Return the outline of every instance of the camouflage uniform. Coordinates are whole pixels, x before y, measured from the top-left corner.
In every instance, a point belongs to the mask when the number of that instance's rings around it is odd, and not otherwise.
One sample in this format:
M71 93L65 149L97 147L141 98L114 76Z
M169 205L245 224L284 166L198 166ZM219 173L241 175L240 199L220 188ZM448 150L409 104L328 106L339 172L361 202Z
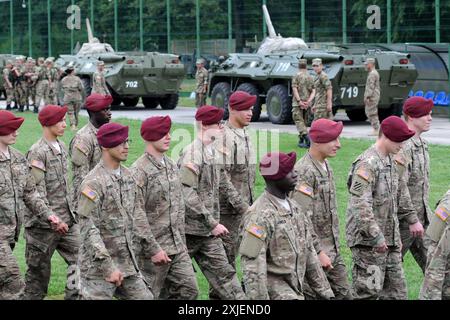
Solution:
M89 173L83 181L79 198L78 209L81 237L81 244L78 262L80 269L80 297L87 300L96 299L110 300L114 297L125 299L141 299L146 300L153 299L153 295L148 287L139 271L133 247L133 241L140 241L145 249L149 259L153 252L155 241L148 226L148 222L143 211L141 201L138 195L138 189L130 171L126 167L120 166L120 176L105 167L101 160L98 165ZM120 287L105 280L117 268L125 277Z
M44 104L47 105L47 104L51 104L49 100L49 82L51 78L51 73L49 69L45 66L40 66L38 72L38 79L36 93L36 103L35 105L37 109L40 107L42 99L43 101L44 99Z
M449 222L450 208L450 191L449 189L438 205L426 234L430 236L431 242L430 248L428 252L428 258L424 280L420 293L420 299L425 300L450 300L450 226Z
M13 84L13 78L11 73L12 73L11 69L10 69L6 67L3 70L3 74L2 72L3 78L4 87L6 94L6 100L7 106L11 106L10 105L13 100L14 96L14 87L8 87L6 80L7 78L11 83L12 86Z
M295 169L298 175L298 181L295 190L292 195L292 199L296 202L302 212L308 215L313 227L312 231L313 237L318 237L319 244L316 248L317 253L323 250L330 259L334 269L325 271L329 282L334 294L337 299L351 299L350 285L348 283L346 267L340 253L339 232L339 222L337 210L336 191L333 172L327 160L325 160L326 169L308 153L296 163Z
M380 78L378 72L374 69L369 72L366 83L365 91L364 95L365 107L365 112L374 130L378 131L380 127L380 124L378 116L378 109L377 107L379 102L380 96ZM368 98L369 101L365 100Z
M239 283L234 268L229 262L221 239L213 236L211 232L219 223L220 216L219 201L219 184L221 177L221 169L217 152L212 145L205 146L200 139L196 140L185 148L182 153L178 164L180 168L181 180L185 197L186 211L185 219L186 223L185 229L187 246L190 256L195 259L212 288L221 299L244 299L245 296Z
M204 88L208 83L208 72L205 68L201 68L199 71L198 69L195 76L196 80L196 84L197 86L195 91L196 95L196 107L198 108L206 104L206 97L207 93L205 91L204 93Z
M327 110L327 90L333 87L327 75L323 70L320 74L317 74L314 80L314 87L316 91L314 106L314 120L321 119L321 118L332 119L333 117L332 112Z
M84 96L84 88L80 78L75 75L68 75L62 79L61 84L64 94L64 103L68 108L68 113L71 126L78 126L78 116Z
M139 158L133 165L131 170L139 187L145 206L145 210L153 234L158 244L154 251L158 253L161 249L165 251L172 261L168 264L161 266L154 265L151 260L144 256L139 256L138 261L145 276L156 298L171 299L197 299L198 291L195 273L186 247L184 230L185 218L185 208L178 168L172 160L165 156L162 163L147 153ZM160 289L164 289L162 295Z
M93 80L92 93L96 93L104 95L110 95L110 93L108 87L107 88L105 77L103 72L96 71L93 76Z
M306 102L309 98L314 88L314 78L305 70L297 73L292 79L292 87L297 88L300 98L302 102ZM298 130L300 139L303 136L308 134L307 127L308 118L307 120L308 113L308 109L303 109L299 106L298 102L293 94L292 107L292 116Z
M28 268L25 279L26 284L25 293L25 299L43 299L47 293L51 270L51 259L56 249L68 265L68 279L65 292L65 299L77 299L78 290L70 285L70 276L77 262L78 251L80 244L80 235L74 212L72 208L72 195L69 184L68 169L68 154L64 142L58 141L60 151L42 138L31 147L27 154L27 158L32 168L32 173L35 179L37 190L51 210L70 228L64 236L51 229L49 223L38 220L29 212L25 213L26 260Z
M30 169L25 157L20 152L9 146L9 158L0 152L0 258L0 300L9 299L18 299L21 295L25 286L20 273L18 264L12 252L16 242L18 241L23 219L23 204L32 211L34 216L42 221L46 221L50 213L48 208L38 194L33 177L30 173Z
M320 264L312 242L310 226L305 216L300 212L300 208L291 200L287 198L291 210L284 208L278 198L265 191L251 207L245 216L240 234L240 245L241 262L245 291L249 299L294 300L304 300L304 278L308 281L317 294L326 299L332 298L333 294Z
M15 71L16 69L15 74L13 77L15 79L14 92L16 104L17 104L22 107L26 105L26 97L27 99L26 93L27 87L26 83L25 76L24 77L25 70L24 66L20 65L21 66L16 66Z
M407 299L406 287L400 249L401 243L397 213L400 206L403 211L406 219L415 214L410 201L405 180L399 178L399 172L393 156L389 155L385 158L379 154L373 145L361 155L353 164L349 174L348 185L350 195L347 210L347 220L346 229L347 243L352 252L354 265L352 272L354 295L355 299ZM389 249L383 253L375 252L374 247L383 243L385 242Z
M60 75L60 71L57 67L52 67L49 71L50 76L49 87L48 96L47 98L49 102L47 103L51 104L56 105L58 104L58 94L60 87L60 83L59 79Z
M27 87L26 94L27 97L26 100L27 107L29 107L29 104L30 98L34 106L36 102L36 86L38 78L37 69L36 67L32 65L28 65L25 69L25 73L27 74L26 79L26 89Z

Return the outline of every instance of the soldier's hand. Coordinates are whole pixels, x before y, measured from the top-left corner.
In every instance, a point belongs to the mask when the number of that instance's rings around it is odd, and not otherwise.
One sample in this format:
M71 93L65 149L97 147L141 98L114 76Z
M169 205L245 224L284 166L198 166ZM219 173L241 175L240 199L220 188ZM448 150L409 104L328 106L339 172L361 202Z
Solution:
M377 251L379 253L383 253L387 251L388 249L388 248L385 241L383 243L378 246L376 246L374 247L375 251Z
M332 112L332 104L327 104L327 110L328 112Z
M114 283L116 286L117 287L121 286L121 284L124 278L122 273L120 270L116 269L105 279L107 282Z
M219 224L211 231L213 235L213 236L217 237L224 236L229 234L229 232L227 228L221 224Z
M162 265L167 264L172 261L164 250L161 250L156 254L151 257L151 262L158 266Z
M334 269L333 268L331 260L324 251L321 251L318 256L322 267L326 270Z
M424 229L419 220L418 222L409 225L409 230L412 237L423 237L424 233Z
M48 218L48 220L50 223L52 227L52 228L56 230L56 229L59 225L61 223L60 218L55 215L50 215Z
M68 232L69 228L67 224L63 222L60 222L58 226L57 226L55 230L59 233L59 234L64 235Z

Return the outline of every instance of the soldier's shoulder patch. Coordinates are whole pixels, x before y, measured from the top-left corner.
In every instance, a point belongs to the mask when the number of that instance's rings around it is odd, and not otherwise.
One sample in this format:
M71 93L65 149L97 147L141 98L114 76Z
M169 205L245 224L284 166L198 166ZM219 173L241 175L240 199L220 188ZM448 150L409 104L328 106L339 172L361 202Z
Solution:
M369 170L367 168L363 167L359 167L356 172L357 175L366 181L369 181L371 176Z
M84 188L81 193L86 197L92 201L95 201L97 197L97 193L90 187L88 186L84 187Z
M198 165L195 164L191 162L187 163L183 165L195 174L198 175L199 175L200 170L199 169Z
M442 221L446 222L450 214L449 210L445 207L441 206L436 209L435 213Z
M31 166L38 169L43 170L41 171L46 171L45 165L42 161L38 160L32 160L31 162Z
M257 224L252 224L245 230L254 236L260 239L264 237L265 233L265 228L261 226L255 225Z
M313 196L314 191L312 187L304 183L300 184L296 187L297 192L298 191L301 192L306 195L310 197L314 197Z
M74 146L74 147L80 151L85 155L87 156L89 152L89 150L85 143L84 143L81 141L77 141Z

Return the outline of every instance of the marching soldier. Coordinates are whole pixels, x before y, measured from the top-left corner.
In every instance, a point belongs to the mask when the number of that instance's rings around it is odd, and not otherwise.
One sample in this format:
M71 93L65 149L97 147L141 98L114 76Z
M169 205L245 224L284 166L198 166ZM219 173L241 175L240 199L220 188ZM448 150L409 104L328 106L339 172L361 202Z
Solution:
M364 64L368 73L365 90L364 98L365 108L365 112L370 122L373 129L372 135L378 135L380 125L378 115L378 105L380 97L380 78L378 73L375 67L375 58L367 58Z
M292 79L292 91L293 95L292 104L292 116L299 133L299 141L298 146L302 148L309 148L310 144L307 128L307 124L308 110L315 95L314 80L307 70L307 59L299 59L299 71Z
M170 135L171 121L170 116L165 117L151 117L143 122L141 128L141 135L146 144L145 153L133 165L131 170L139 187L140 193L144 203L146 215L156 241L152 249L152 255L151 260L144 256L138 257L141 268L151 288L156 299L174 299L195 300L198 295L198 288L196 278L191 259L186 248L184 228L185 218L185 209L178 166L166 154L170 146Z
M185 229L187 246L190 256L194 258L214 291L220 299L244 299L245 296L239 283L234 268L228 261L221 237L229 233L228 229L220 222L219 195L219 184L221 180L221 167L217 152L213 144L216 139L221 138L223 131L221 123L223 116L224 110L213 106L203 106L196 110L196 117L198 128L197 139L183 150L178 163L181 175L181 181L185 197L186 217Z
M343 127L342 122L336 122L326 119L320 119L313 122L310 131L310 136L312 143L308 153L294 165L298 176L297 184L292 197L303 213L307 214L312 223L312 230L313 238L318 237L318 245L316 249L321 264L324 269L336 299L351 299L350 286L347 279L347 272L345 263L340 253L339 232L339 222L337 210L336 191L333 172L327 158L334 157L341 146L339 140Z
M81 79L75 74L75 70L72 64L66 70L67 76L62 79L61 84L62 89L64 93L64 105L68 107L69 120L70 122L72 132L73 131L77 130L78 124L78 114L79 114L82 102L85 98L85 91Z
M197 69L195 77L196 79L196 91L195 89L196 97L196 107L198 108L206 104L206 99L208 83L208 72L205 67L204 68L205 63L204 59L201 58L196 61L196 65Z
M93 75L93 80L92 93L96 93L104 95L110 95L110 93L108 87L107 88L104 72L104 65L105 65L104 61L98 61L97 64L97 70Z
M401 246L398 217L397 218L398 206L402 204L404 196L409 198L406 184L399 176L398 168L395 163L394 157L401 149L404 142L413 136L415 132L409 129L404 121L398 117L392 116L387 118L382 122L379 136L375 144L358 157L352 166L347 183L350 195L347 210L347 219L346 230L347 242L352 252L354 265L352 272L354 299L407 299L406 287L401 258ZM406 215L415 214L413 210Z
M294 189L297 176L294 170L296 155L295 151L288 154L272 152L261 158L260 171L266 183L266 189L250 208L244 219L240 235L240 246L241 262L245 291L249 299L260 299L283 300L304 299L304 280L305 278L318 295L325 299L333 298L333 293L318 260L312 241L310 226L305 216L295 202L288 198L288 194Z
M14 82L12 73L13 65L11 60L7 60L5 67L3 70L2 77L3 75L4 86L6 94L6 110L11 110L11 102L13 101L14 95Z
M68 265L68 279L65 292L65 299L76 299L79 291L71 285L70 278L75 270L80 242L80 236L75 214L72 207L72 195L69 184L68 167L68 153L64 143L57 138L63 136L66 125L65 118L67 107L48 105L41 110L38 117L39 121L43 127L43 137L31 147L27 154L27 158L31 166L37 189L48 205L61 221L56 231L50 229L48 225L27 212L25 218L26 260L28 267L25 280L26 284L24 298L30 300L41 300L46 296L51 272L51 259L56 249Z
M312 65L316 73L316 77L314 79L315 98L314 105L312 110L314 114L314 120L321 119L321 118L332 119L333 116L332 111L332 85L329 79L327 74L323 70L323 66L322 61L319 57L313 60Z

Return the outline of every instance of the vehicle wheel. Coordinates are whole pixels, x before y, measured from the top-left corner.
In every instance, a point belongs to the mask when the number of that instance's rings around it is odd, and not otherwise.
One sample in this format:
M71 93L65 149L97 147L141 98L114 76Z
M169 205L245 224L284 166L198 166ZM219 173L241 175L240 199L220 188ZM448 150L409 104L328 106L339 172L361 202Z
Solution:
M248 93L248 94L257 96L257 99L255 104L253 108L253 113L251 121L253 122L257 122L259 120L261 113L262 106L260 97L259 96L259 92L257 88L254 84L250 83L242 83L242 84L238 86L237 91L243 91Z
M357 109L355 110L346 110L346 113L350 120L354 122L359 122L368 120L364 109Z
M267 111L270 121L275 124L286 124L292 122L292 107L287 88L285 85L275 85L268 90L266 101Z
M122 101L126 107L136 107L139 101L139 97L135 97L129 98L124 97L120 99L122 100Z
M162 109L167 110L171 110L176 108L178 103L179 97L179 95L177 94L172 94L165 96L166 97L160 99L160 104Z
M229 116L228 103L229 105L229 98L231 94L231 88L229 83L225 82L221 82L216 84L212 90L211 95L211 104L214 106L221 108L225 110L223 120L227 120Z
M143 101L144 107L148 109L153 109L157 108L159 104L159 100L157 98L147 97L143 97L142 99Z
M388 117L394 115L400 117L401 117L403 112L402 109L402 105L400 104L392 104L390 108L384 109L380 109L378 110L378 114L380 122L381 122Z
M111 106L120 106L122 102L122 99L118 96L113 95L113 103L112 101Z
M91 79L87 77L82 77L84 78L81 78L82 83L84 88L86 97L88 97L91 93L92 92Z

